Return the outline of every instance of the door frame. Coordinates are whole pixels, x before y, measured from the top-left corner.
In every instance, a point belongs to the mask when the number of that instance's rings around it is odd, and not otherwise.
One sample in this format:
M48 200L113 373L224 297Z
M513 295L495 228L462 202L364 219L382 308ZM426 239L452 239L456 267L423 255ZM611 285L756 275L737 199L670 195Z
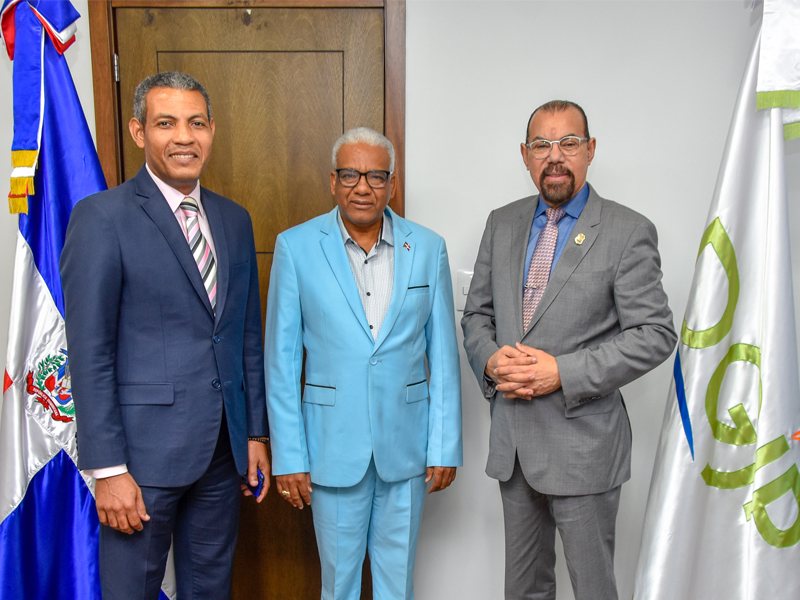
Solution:
M117 48L115 36L115 9L121 8L381 8L384 12L384 133L394 144L396 157L395 166L397 189L391 206L399 215L404 216L406 41L406 0L93 0L88 3L94 92L97 151L108 186L114 187L122 183L122 145L121 136L126 129L121 122L119 93L114 74L114 59Z

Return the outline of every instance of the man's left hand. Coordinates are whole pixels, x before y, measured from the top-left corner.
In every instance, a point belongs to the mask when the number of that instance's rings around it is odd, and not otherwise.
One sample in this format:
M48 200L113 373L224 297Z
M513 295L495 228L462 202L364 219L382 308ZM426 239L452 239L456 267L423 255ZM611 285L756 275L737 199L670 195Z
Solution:
M427 475L425 481L427 483L433 480L433 484L427 492L430 493L440 491L448 487L454 480L456 476L456 467L437 467L427 467Z
M270 486L270 465L267 454L266 444L261 442L248 440L248 465L247 478L251 486L255 489L258 485L258 477L257 470L260 470L264 477L263 485L260 493L256 500L259 503L263 500ZM245 496L251 496L253 495L249 488L244 484L241 486Z
M529 381L518 381L514 383L502 383L497 386L498 391L507 392L506 397L513 397L530 398L548 394L560 388L561 384L556 358L545 352L522 344L517 342L516 348L527 355L535 358L536 362L528 368L532 374ZM495 370L498 376L508 375L513 372L513 367L499 367ZM520 388L520 384L525 386Z

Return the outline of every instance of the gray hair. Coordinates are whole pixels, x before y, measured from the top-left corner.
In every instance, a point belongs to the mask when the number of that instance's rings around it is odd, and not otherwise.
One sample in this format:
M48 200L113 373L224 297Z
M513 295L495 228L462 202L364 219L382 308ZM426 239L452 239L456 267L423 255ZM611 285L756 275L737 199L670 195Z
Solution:
M335 171L338 168L337 159L339 151L342 146L351 144L362 143L372 146L385 148L388 152L390 160L389 170L394 173L395 159L395 153L393 145L385 136L372 129L365 127L358 127L347 131L337 139L333 147L332 154L332 166Z
M178 90L197 91L201 93L205 99L207 111L207 117L211 119L211 111L210 100L207 92L203 86L194 78L184 73L176 71L157 73L146 78L138 84L135 91L133 109L135 118L144 125L146 118L147 107L146 106L146 96L153 88L166 88Z

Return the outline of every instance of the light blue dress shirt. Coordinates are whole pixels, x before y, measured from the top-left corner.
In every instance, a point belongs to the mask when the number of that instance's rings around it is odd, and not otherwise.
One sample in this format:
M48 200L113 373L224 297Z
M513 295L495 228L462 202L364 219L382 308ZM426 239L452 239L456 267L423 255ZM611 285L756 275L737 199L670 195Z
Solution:
M588 200L589 190L587 182L576 196L560 207L565 210L565 216L558 222L558 236L551 268L551 275L565 247L575 225ZM547 222L546 209L551 207L540 197L530 232L526 253L525 268L523 279L523 292L535 247L540 233Z

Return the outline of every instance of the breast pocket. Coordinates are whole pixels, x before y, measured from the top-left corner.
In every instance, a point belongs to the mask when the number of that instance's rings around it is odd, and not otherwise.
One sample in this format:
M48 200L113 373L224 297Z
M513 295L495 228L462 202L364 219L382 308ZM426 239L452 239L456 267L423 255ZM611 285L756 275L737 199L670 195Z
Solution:
M417 285L415 286L409 286L407 292L407 296L417 295L422 294L428 294L430 289L430 285Z

